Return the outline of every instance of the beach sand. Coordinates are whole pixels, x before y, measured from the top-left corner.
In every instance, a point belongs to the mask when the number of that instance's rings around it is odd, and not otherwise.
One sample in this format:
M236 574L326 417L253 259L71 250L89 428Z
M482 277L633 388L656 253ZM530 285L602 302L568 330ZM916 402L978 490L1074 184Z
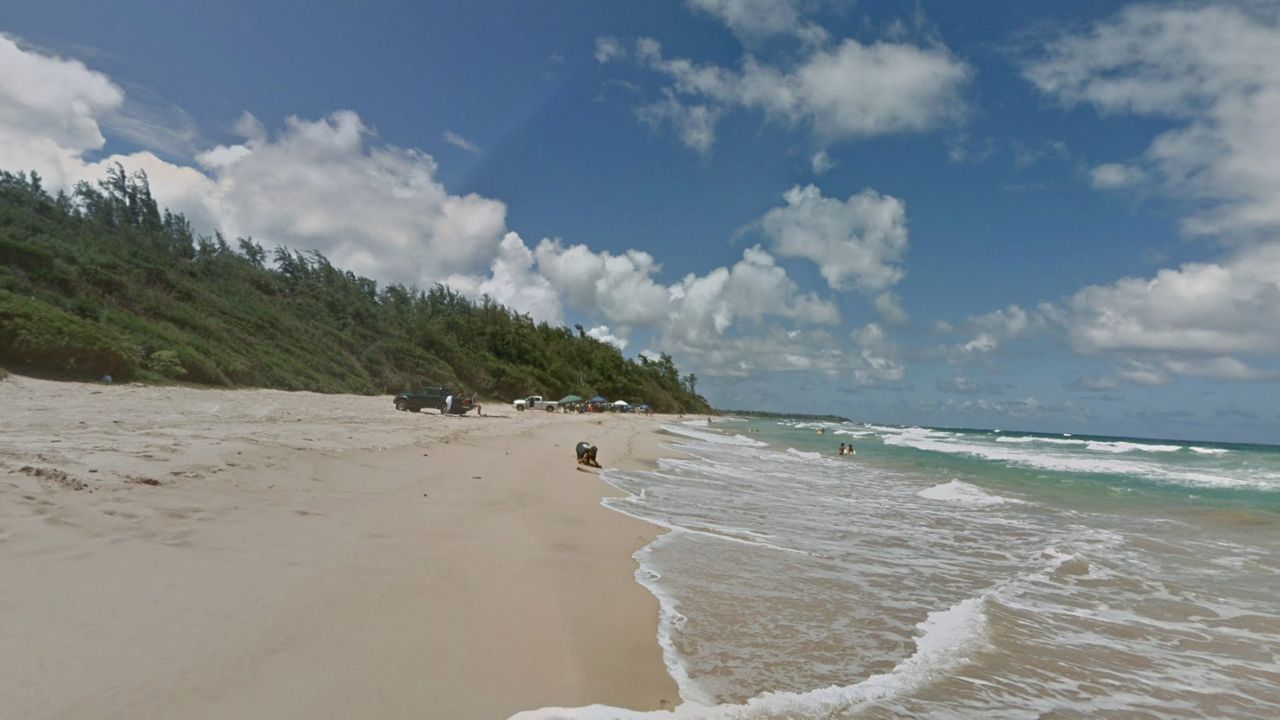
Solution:
M656 419L637 416L561 415L486 404L487 418L394 412L389 397L58 383L13 376L0 382L0 713L14 718L501 718L523 709L598 703L641 709L668 707L680 702L656 641L658 604L635 580L632 553L653 539L658 528L601 507L601 496L617 492L572 461L577 440L596 442L605 467L649 468L660 453Z

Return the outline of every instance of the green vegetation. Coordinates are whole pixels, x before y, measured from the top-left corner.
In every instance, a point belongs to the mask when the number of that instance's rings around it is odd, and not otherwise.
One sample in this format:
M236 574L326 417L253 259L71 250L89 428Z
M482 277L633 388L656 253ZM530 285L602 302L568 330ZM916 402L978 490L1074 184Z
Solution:
M185 217L158 209L144 173L128 174L118 165L99 184L80 183L72 194L45 192L37 174L0 172L0 365L62 377L93 379L109 373L114 379L374 394L438 384L485 396L512 397L530 394L620 397L668 412L705 412L708 404L696 394L693 375L682 378L670 357L627 359L614 347L567 328L537 323L486 298L476 303L440 285L427 291L395 284L384 286L335 267L322 255L275 248L269 267L266 251L250 238L237 239L235 249L221 236L196 236Z

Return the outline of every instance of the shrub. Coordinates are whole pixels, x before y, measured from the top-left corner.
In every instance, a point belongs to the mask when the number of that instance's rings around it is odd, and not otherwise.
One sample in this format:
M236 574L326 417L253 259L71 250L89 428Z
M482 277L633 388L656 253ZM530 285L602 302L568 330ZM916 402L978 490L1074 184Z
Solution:
M5 291L0 291L0 361L93 379L107 373L126 381L136 372L137 364L129 350L100 331L95 325L46 304Z
M176 379L185 376L187 372L180 360L177 353L171 350L158 350L150 355L147 362L148 369L167 377Z

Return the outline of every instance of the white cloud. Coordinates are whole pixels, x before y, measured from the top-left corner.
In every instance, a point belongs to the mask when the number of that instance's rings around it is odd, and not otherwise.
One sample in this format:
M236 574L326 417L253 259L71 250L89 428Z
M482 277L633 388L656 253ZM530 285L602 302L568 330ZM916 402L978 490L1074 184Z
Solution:
M597 313L611 323L625 327L661 325L670 311L669 291L651 278L662 268L650 254L633 250L620 255L603 252L598 253L581 244L566 247L558 240L543 239L534 251L540 273L564 293L567 306L584 313Z
M584 245L565 246L560 240L543 239L534 250L538 271L561 291L568 307L606 322L611 336L625 339L636 327L654 331L663 348L694 358L707 373L736 374L757 370L798 369L801 364L828 366L825 362L799 360L806 353L793 350L785 352L761 342L759 336L735 334L737 329L775 334L781 330L766 325L769 318L805 325L835 325L840 319L836 306L812 293L802 293L769 253L757 246L745 249L741 259L730 266L716 268L702 275L692 274L666 286L653 279L661 268L650 255L634 250L620 255L593 251ZM815 349L819 356L832 352L843 355L839 350Z
M1271 2L1136 4L1085 31L1060 35L1024 67L1024 75L1042 91L1069 106L1088 103L1104 113L1145 115L1172 120L1177 126L1155 137L1142 159L1146 170L1158 177L1170 191L1207 202L1208 207L1191 215L1185 226L1191 232L1222 235L1251 235L1280 229L1280 119L1280 73L1276 73L1276 58L1280 56L1280 8Z
M459 148L472 153L480 152L480 148L468 139L458 134L451 131L446 131L443 136L444 141Z
M795 0L686 0L692 8L714 15L724 22L735 36L744 43L753 43L778 35L792 36L806 43L817 44L825 41L827 37L825 30L813 23L804 21Z
M969 67L942 48L920 48L909 45L886 43L863 44L851 39L845 41L834 51L817 53L797 71L802 114L809 116L820 133L829 137L864 137L901 132L920 132L959 118L964 110L959 91L971 74Z
M445 283L457 291L475 298L487 295L495 301L529 315L535 321L559 324L563 323L563 311L559 292L547 279L534 270L534 255L515 232L505 235L493 260L487 277L456 275L446 279Z
M570 308L601 317L613 326L626 330L635 326L659 330L667 339L691 346L722 336L739 320L758 323L768 316L815 324L834 324L840 319L836 307L812 294L803 294L768 253L757 247L745 249L742 259L730 267L720 267L702 276L691 274L667 287L652 279L661 268L649 254L633 250L621 255L592 251L584 245L565 246L558 240L542 240L534 251L540 272L562 291Z
M1121 366L1117 368L1116 373L1120 378L1135 384L1154 386L1167 384L1170 379L1167 373L1155 365L1130 359L1123 362Z
M905 377L905 366L900 362L898 349L878 323L871 323L853 332L853 339L858 348L858 356L861 362L854 367L853 373L854 383L861 386L875 385L884 382L899 382Z
M854 386L869 386L898 382L905 376L905 366L899 361L897 347L877 328L868 331L864 328L855 333L855 345L851 349L846 341L823 329L789 329L770 325L757 334L744 336L717 336L701 339L695 344L687 344L677 341L667 343L671 350L697 367L699 375L743 378L760 373L815 373L823 375L835 386L843 376Z
M617 348L621 351L625 349L629 343L627 339L614 335L607 325L601 325L587 329L586 334L591 337L611 345Z
M598 63L604 64L618 58L625 57L626 51L623 45L617 38L609 36L598 36L595 41L595 49L594 56Z
M815 263L830 287L835 290L857 289L871 293L884 291L900 281L905 273L901 266L908 242L905 208L900 200L868 189L845 200L824 197L816 186L794 187L783 195L787 206L771 209L758 221L761 228L770 239L773 250L780 256L805 258Z
M271 139L250 136L242 145L220 147L196 156L216 177L216 198L224 232L231 236L251 235L271 243L318 249L339 265L364 275L422 285L456 273L465 273L487 266L495 255L505 231L505 204L475 195L451 196L435 177L436 162L423 152L376 143L376 136L353 111L338 111L319 121L287 118L284 130Z
M987 361L1002 346L1009 341L1026 336L1042 329L1057 316L1057 310L1047 305L1042 305L1037 309L1029 311L1015 304L978 316L970 316L961 327L974 336L970 340L956 344L948 350L948 361L954 365L975 361Z
M1140 167L1119 163L1105 163L1093 167L1089 171L1090 185L1096 189L1118 189L1131 187L1146 181L1146 174Z
M812 156L811 161L811 166L812 170L815 175L820 175L824 174L833 168L835 164L826 150L821 150Z
M708 153L715 141L717 124L725 112L722 108L700 103L683 103L675 97L674 93L667 89L663 93L663 99L636 109L637 118L655 128L667 123L671 125L682 142L687 146L703 154Z
M1163 269L1152 278L1127 277L1108 285L1086 287L1075 293L1067 303L1065 320L1072 345L1080 352L1119 351L1158 351L1209 354L1280 351L1280 246L1262 246L1242 250L1218 263L1187 263L1176 269Z
M264 243L319 250L338 265L367 276L424 285L455 273L468 273L490 265L505 231L505 204L474 195L451 196L437 180L434 160L421 152L382 144L354 111L339 111L315 122L291 117L273 139L253 116L244 114L235 125L244 142L207 149L195 157L200 167L172 164L147 151L111 156L92 163L85 156L105 145L99 122L125 104L124 92L107 77L76 62L21 49L8 37L0 36L0 167L38 170L50 187L67 188L82 180L96 181L105 176L106 166L119 162L129 170L145 170L151 178L153 193L160 203L188 215L199 232L223 231L229 237L252 236Z
M683 141L703 152L714 142L715 124L720 114L732 108L759 109L769 118L791 125L806 124L824 141L923 131L957 120L965 114L961 91L973 73L968 65L952 56L945 48L879 42L866 45L850 38L833 48L816 50L791 72L785 72L746 56L739 71L713 65L699 65L688 59L663 59L660 43L650 38L641 38L636 45L637 57L653 70L668 76L673 83L659 104L662 114L649 113L652 119L682 120L684 116L675 108L683 106L701 107L704 122L693 146L690 135L677 125Z
M742 259L729 268L719 268L703 276L689 275L669 289L673 304L666 336L687 345L696 345L700 339L724 334L733 323L742 320L759 323L768 315L810 324L834 324L839 322L839 314L834 305L811 294L800 294L796 285L768 253L757 246L745 250Z
M124 155L114 155L95 163L82 163L75 171L79 179L95 182L105 177L109 166L118 162L130 172L141 170L147 173L154 197L161 206L186 215L198 232L207 233L222 226L221 211L216 198L217 186L215 181L195 168L170 163L147 151Z
M1171 359L1164 361L1165 368L1174 373L1181 375L1207 377L1221 379L1247 381L1280 379L1280 372L1255 368L1233 357L1225 356L1207 358Z
M82 178L82 154L103 148L105 140L98 123L103 116L120 108L124 102L124 91L105 75L89 69L80 61L48 56L20 48L12 38L0 34L0 167L12 170L36 170L53 186L69 187Z

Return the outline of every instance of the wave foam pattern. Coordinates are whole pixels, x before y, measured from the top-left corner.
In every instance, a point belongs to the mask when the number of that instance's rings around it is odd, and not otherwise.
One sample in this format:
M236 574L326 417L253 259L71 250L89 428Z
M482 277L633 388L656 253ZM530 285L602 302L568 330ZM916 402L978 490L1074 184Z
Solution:
M1179 452L1185 447L1177 445L1014 436L1001 436L990 440L980 435L915 428L878 427L881 443L933 452L961 455L1023 467L1056 472L1114 476L1189 488L1227 488L1280 491L1280 466L1252 467L1227 457L1228 451L1222 448L1192 448L1190 453ZM1129 457L1134 453L1153 457Z
M797 465L795 455L704 428L668 427L683 458L663 460L655 472L606 471L602 476L626 495L604 500L609 507L674 529L638 553L638 578L662 603L660 643L685 702L673 711L636 712L602 706L536 709L517 718L790 718L884 716L1017 718L1046 713L1280 716L1280 678L1274 654L1260 649L1280 647L1280 616L1273 601L1280 588L1280 555L1253 532L1220 537L1182 519L1139 515L1117 519L992 492L989 488L863 461L819 455ZM957 432L864 426L890 444L940 446L950 455L963 454L980 442ZM782 447L821 447L806 428L791 427ZM1035 442L999 444L987 436L984 451L1041 453Z

